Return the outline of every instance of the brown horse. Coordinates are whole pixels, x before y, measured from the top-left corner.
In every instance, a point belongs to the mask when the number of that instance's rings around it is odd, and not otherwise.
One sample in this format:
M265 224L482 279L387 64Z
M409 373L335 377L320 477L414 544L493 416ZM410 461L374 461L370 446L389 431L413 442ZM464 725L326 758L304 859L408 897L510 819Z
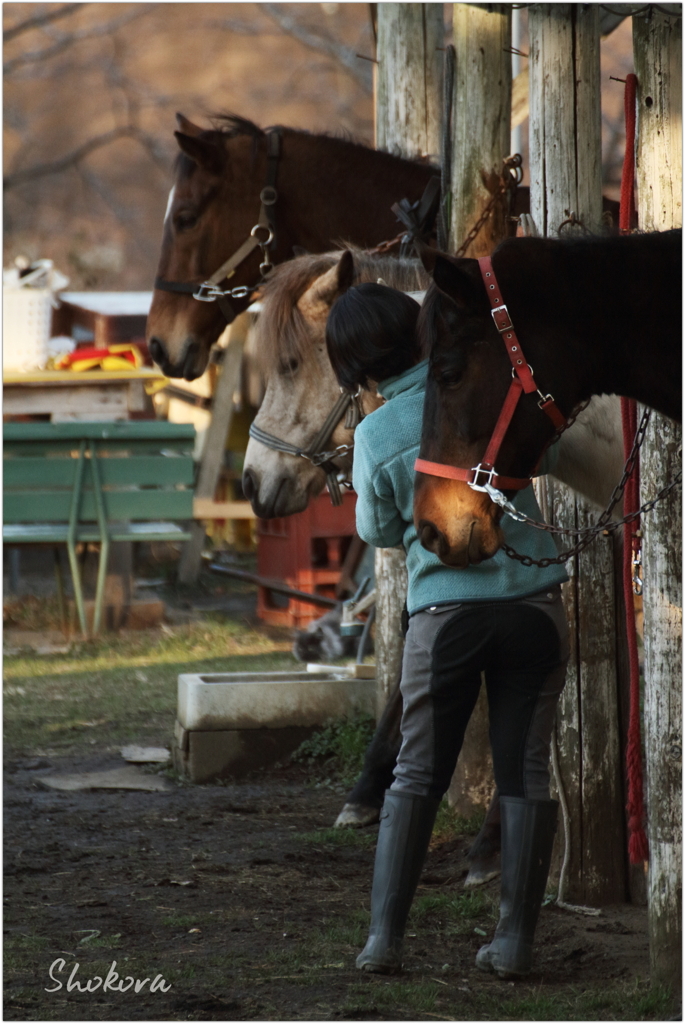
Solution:
M331 306L340 293L352 284L382 279L389 285L412 291L423 288L430 279L416 261L378 257L354 250L297 258L275 269L265 286L255 338L257 353L266 374L267 390L255 422L261 430L304 449L317 434L340 394L325 348L325 324ZM555 476L600 506L607 501L622 466L622 441L617 399L595 399L561 440ZM258 514L288 514L301 508L325 486L325 472L304 459L251 438L246 454L243 487ZM377 821L385 790L391 785L400 742L401 694L397 685L391 694L366 756L363 772L347 799L336 824L359 826ZM486 821L469 854L469 886L485 881L496 873L499 847L499 809L496 797L488 810ZM353 445L353 428L340 421L329 445ZM378 406L376 393L362 392L361 400L366 413ZM337 461L342 472L351 466L351 450Z
M179 129L175 134L181 152L176 163L176 179L170 195L164 224L162 248L147 327L147 340L152 357L167 375L194 379L206 369L210 349L230 319L247 307L268 263L280 263L293 257L294 246L319 254L346 238L365 248L397 235L400 226L389 208L394 200L418 200L437 169L338 138L286 128L264 130L234 115L216 119L216 127L205 131L177 114ZM213 302L210 289L198 290L246 242L246 255L238 260L226 285L238 293Z
M419 324L424 350L430 357L420 457L423 462L416 482L414 512L421 543L453 567L475 564L494 555L502 544L501 509L484 489L489 473L496 471L494 487L509 497L530 477L555 428L555 408L566 419L580 402L602 393L629 396L675 419L681 419L681 235L680 231L619 237L587 237L568 240L529 238L507 240L494 251L490 271L476 260L458 259L426 249L422 258L435 279L422 308ZM473 472L497 446L491 443L505 401L512 392L513 382L521 393L491 466Z

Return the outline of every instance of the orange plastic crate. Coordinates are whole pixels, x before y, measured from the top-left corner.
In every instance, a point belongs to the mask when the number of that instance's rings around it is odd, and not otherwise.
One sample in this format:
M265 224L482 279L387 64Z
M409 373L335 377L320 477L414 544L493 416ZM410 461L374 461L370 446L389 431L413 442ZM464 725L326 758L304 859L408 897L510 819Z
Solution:
M278 578L295 589L334 598L344 559L355 532L355 512L356 494L345 490L342 504L336 507L331 504L328 493L324 492L311 501L304 511L288 517L257 521L257 571L260 576ZM325 613L325 608L291 598L286 606L278 603L266 588L259 587L257 613L262 620L272 624L304 628L313 620Z

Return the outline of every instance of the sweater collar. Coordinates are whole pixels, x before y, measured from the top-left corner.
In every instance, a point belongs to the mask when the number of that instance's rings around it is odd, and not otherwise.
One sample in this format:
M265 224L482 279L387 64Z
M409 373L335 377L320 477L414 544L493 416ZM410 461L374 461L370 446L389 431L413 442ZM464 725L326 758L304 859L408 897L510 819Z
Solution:
M378 392L386 401L396 397L400 394L409 392L418 393L424 390L426 381L428 360L426 359L400 374L384 380L378 386Z

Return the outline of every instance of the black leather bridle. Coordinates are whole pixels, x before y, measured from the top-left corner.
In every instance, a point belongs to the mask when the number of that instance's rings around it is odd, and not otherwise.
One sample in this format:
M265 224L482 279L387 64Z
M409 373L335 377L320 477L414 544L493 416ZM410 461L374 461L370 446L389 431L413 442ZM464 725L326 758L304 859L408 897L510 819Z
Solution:
M254 421L249 427L249 436L271 449L307 459L314 465L324 470L330 498L333 505L338 506L343 502L338 479L339 469L332 460L337 457L344 456L354 449L354 444L340 445L331 450L325 450L336 427L345 414L345 426L353 430L362 418L361 408L358 401L359 396L345 391L340 396L314 439L305 449L280 439L256 426Z

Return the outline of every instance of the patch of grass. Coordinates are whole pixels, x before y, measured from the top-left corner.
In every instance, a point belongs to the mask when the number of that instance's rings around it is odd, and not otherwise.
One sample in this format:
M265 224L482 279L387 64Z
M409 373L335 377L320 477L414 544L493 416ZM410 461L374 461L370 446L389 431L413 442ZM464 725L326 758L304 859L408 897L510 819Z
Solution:
M491 932L498 917L497 902L494 896L481 890L472 890L463 892L443 894L435 893L420 895L415 899L410 915L412 924L425 930L430 928L439 927L448 935L463 935L473 932L474 926L479 926L487 935Z
M157 745L170 739L176 714L178 674L182 672L257 671L292 668L289 641L238 619L217 623L195 623L170 630L110 635L79 645L66 655L27 655L4 658L5 694L5 747L7 754L81 753L95 746L101 749L127 742Z
M198 926L200 919L197 915L186 915L174 913L175 914L168 915L162 919L162 924L168 927L180 927L189 928Z
M325 769L327 773L335 775L339 781L349 784L355 779L361 770L366 749L375 730L375 721L371 715L358 714L348 718L332 722L302 743L292 756L292 760Z
M472 995L480 1019L503 1020L555 1021L622 1020L632 1021L668 1019L673 1010L672 1000L668 992L663 988L638 979L637 981L613 983L609 981L601 990L584 990L572 985L565 992L546 992L540 987L524 994L514 994L509 998L491 997L489 993L474 991ZM454 1016L459 1015L456 1006Z
M323 844L337 847L372 848L376 842L376 834L359 829L327 827L304 833L294 833L293 838L300 842L315 845Z
M478 811L468 818L457 813L448 803L445 798L439 807L431 842L439 844L463 837L477 834L482 826L485 818L485 811Z
M355 1014L367 1013L377 1009L382 1010L388 1013L395 1009L401 1012L400 1019L407 1019L408 1013L429 1013L435 1009L437 999L445 993L443 987L431 981L408 982L404 981L390 981L380 976L370 976L368 982L349 985L342 1007L349 1019Z

